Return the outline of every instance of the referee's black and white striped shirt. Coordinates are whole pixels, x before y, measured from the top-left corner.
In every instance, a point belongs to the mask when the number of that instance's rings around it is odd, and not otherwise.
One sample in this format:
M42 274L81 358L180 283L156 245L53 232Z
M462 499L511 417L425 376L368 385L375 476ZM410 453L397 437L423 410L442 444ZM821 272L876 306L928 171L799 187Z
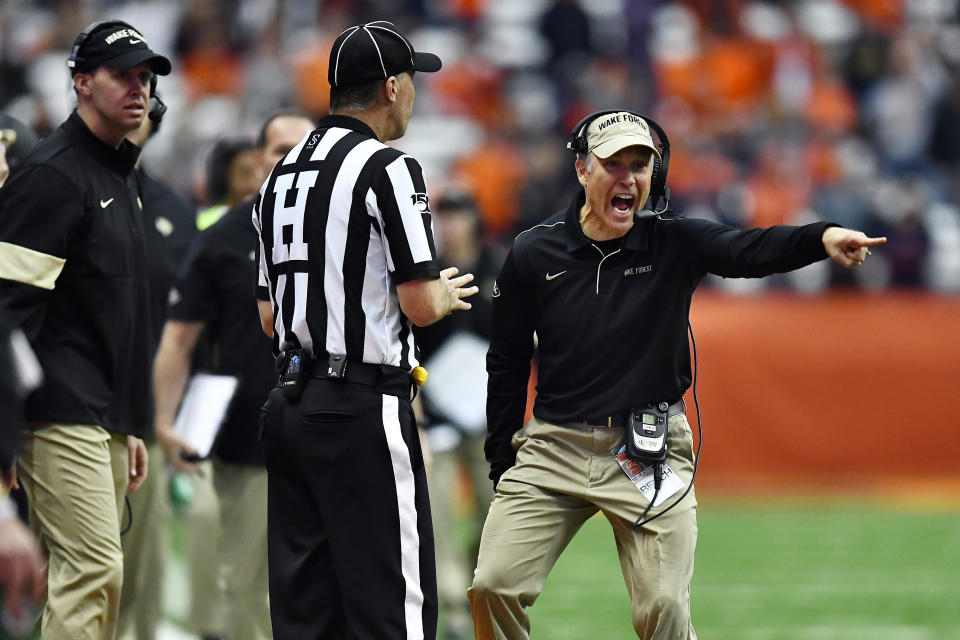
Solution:
M259 235L258 298L272 302L274 317L274 353L290 348L302 348L320 358L330 354L346 354L348 361L400 366L409 370L418 364L411 323L399 306L395 285L409 280L439 277L427 194L420 164L411 157L380 142L365 122L334 114L327 117L277 164L264 184L253 211L253 223Z

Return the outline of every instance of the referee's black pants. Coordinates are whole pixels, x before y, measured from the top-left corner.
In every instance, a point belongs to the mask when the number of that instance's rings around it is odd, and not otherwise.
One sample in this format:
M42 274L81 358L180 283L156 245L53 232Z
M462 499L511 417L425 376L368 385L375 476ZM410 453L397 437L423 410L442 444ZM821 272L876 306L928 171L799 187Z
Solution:
M437 624L437 601L434 544L425 471L417 430L409 398L385 394L370 386L311 378L298 402L289 403L278 389L271 392L264 410L268 479L268 548L270 607L275 640L335 639L340 640L435 640Z

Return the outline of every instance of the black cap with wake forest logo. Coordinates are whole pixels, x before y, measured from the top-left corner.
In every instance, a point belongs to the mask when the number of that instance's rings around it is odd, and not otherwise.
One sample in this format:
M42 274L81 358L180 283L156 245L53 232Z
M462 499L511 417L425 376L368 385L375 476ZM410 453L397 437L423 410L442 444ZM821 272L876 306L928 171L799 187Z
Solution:
M67 63L72 74L92 72L101 65L116 69L127 69L142 63L149 63L153 72L158 75L168 75L171 70L171 64L168 58L152 51L138 31L126 22L115 20L92 24L76 40Z
M391 22L376 21L348 28L337 37L331 49L328 71L328 81L332 87L351 86L386 78L406 71L435 72L441 68L441 60L434 54L415 51L411 43Z

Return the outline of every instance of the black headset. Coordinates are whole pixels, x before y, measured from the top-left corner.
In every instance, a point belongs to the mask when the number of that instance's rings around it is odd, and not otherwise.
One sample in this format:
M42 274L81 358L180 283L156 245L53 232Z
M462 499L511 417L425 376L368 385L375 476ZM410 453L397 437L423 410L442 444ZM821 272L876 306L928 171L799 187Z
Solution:
M662 127L652 119L637 112L625 109L614 109L595 112L588 115L579 121L572 130L566 148L578 154L584 154L588 153L586 130L594 120L605 115L623 112L636 116L644 120L657 135L658 140L656 144L660 153L660 158L654 157L651 178L651 188L649 196L650 209L656 214L664 213L669 205L670 191L666 184L670 155L670 145L668 137ZM660 201L664 202L661 210L657 208Z
M86 60L80 55L80 51L92 33L107 27L114 26L134 29L129 23L119 20L105 20L91 23L75 39L67 64L73 75L77 73L77 66L85 64ZM158 126L167 110L167 107L157 94L157 75L153 72L150 82L150 93L148 117L154 125Z
M158 76L154 73L151 77L150 84L150 93L148 117L153 124L154 133L158 129L163 118L167 110L167 105L161 99L157 91Z

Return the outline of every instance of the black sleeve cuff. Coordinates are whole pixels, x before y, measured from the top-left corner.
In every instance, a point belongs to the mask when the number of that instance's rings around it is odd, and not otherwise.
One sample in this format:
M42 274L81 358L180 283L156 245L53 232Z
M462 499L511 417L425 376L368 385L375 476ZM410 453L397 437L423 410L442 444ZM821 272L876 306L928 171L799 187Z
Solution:
M512 457L491 462L491 468L489 476L493 483L494 491L496 488L500 479L505 472L514 466L516 459L515 455Z
M438 278L440 274L440 270L435 262L425 262L402 271L396 271L392 274L395 285L419 279L433 279Z

